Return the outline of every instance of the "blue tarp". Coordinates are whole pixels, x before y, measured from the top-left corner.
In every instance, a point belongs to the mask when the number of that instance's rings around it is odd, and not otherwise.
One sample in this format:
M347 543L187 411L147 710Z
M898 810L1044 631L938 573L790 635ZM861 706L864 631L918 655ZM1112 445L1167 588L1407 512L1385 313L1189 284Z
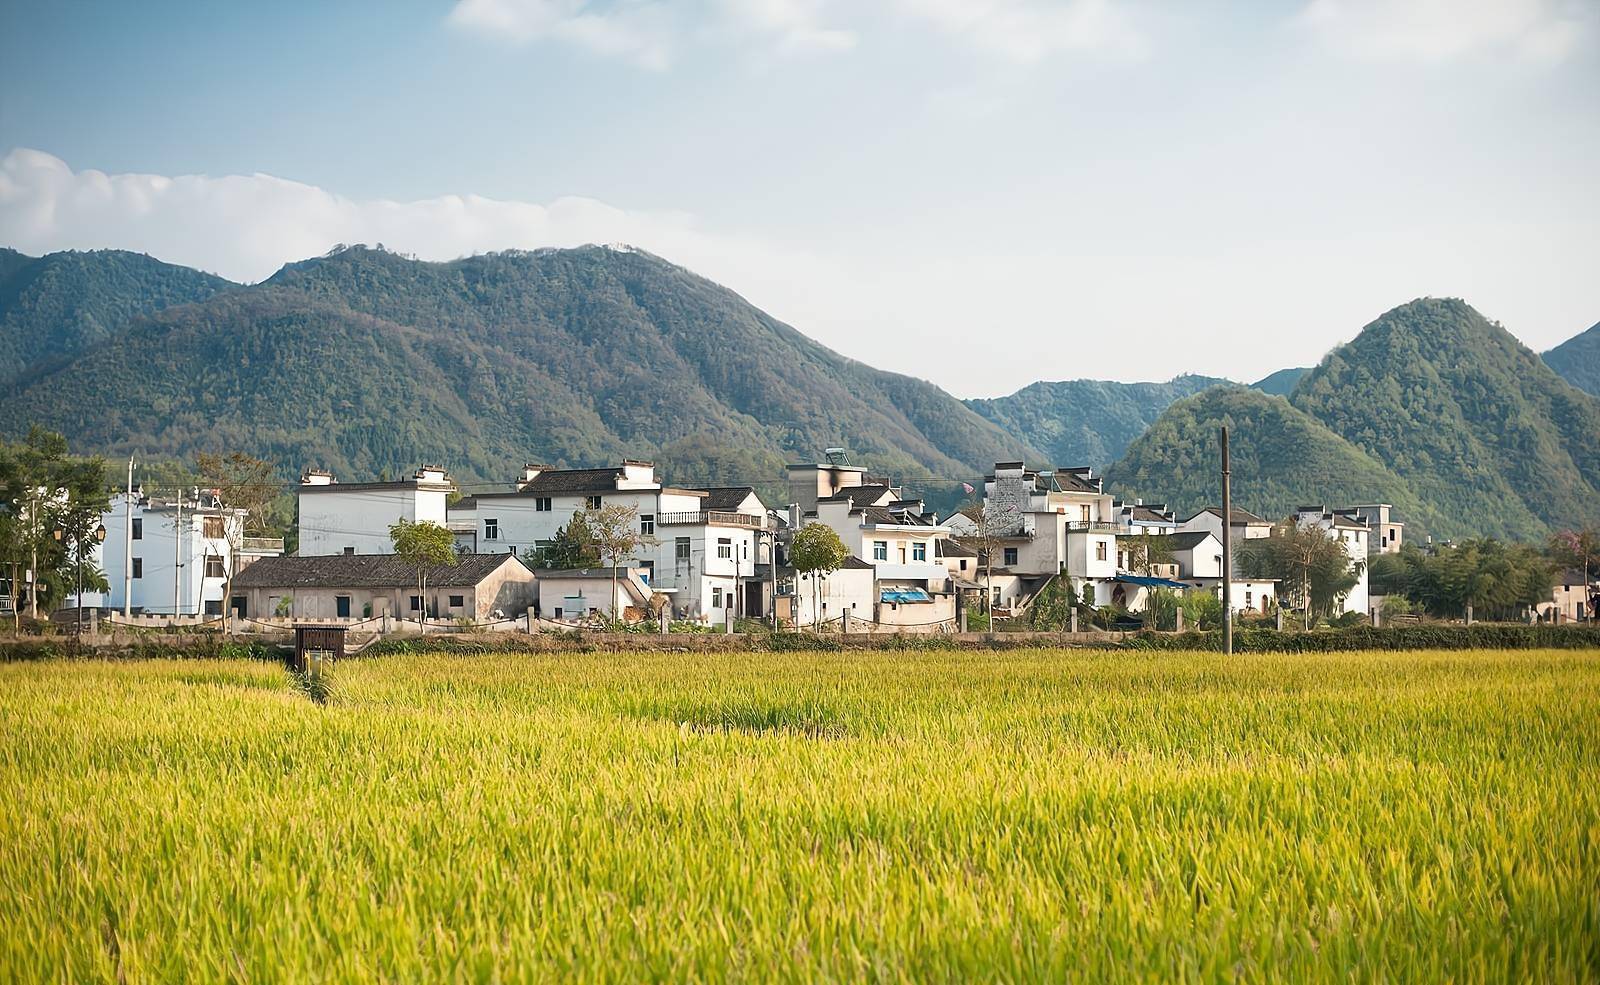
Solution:
M898 603L924 603L933 601L928 593L921 589L886 589L881 591L880 598L881 602Z
M1118 574L1114 580L1122 583L1150 587L1172 588L1182 590L1187 590L1190 586L1172 580L1161 578Z

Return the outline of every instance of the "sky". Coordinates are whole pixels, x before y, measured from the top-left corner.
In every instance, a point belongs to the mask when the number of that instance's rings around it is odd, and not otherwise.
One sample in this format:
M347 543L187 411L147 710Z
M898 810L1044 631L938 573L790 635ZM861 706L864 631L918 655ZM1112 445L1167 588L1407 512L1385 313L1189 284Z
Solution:
M1187 371L1250 381L1286 366L1311 364L1386 310L1421 295L1463 297L1539 351L1600 322L1600 0L481 0L446 3L0 3L0 244L31 252L122 247L249 282L341 243L370 243L437 261L497 249L623 242L649 250L723 284L824 344L871 365L932 380L961 397L1003 395L1039 379L1162 380Z

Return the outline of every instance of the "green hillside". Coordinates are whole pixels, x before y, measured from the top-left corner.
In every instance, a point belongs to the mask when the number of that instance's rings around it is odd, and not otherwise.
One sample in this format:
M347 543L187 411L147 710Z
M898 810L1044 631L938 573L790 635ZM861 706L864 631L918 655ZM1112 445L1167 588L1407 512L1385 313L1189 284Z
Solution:
M1208 377L1185 374L1165 383L1123 383L1097 380L1047 381L1034 383L1004 398L966 400L967 406L1045 453L1049 464L1064 466L1091 465L1101 469L1120 458L1128 447L1173 402L1225 381Z
M824 446L843 445L864 462L909 479L937 476L945 493L1001 456L1020 457L1030 450L932 384L872 369L834 353L758 310L732 292L645 252L588 247L482 256L439 265L358 247L287 267L267 282L138 321L115 348L101 346L0 400L0 430L16 433L35 421L70 435L78 447L115 454L137 449L177 457L210 448L242 448L275 460L287 471L316 463L357 478L438 461L470 479L504 481L526 460L576 466L614 461L622 456L654 457L676 481L749 482L776 489L786 460L814 457Z
M1288 397L1302 377L1310 371L1309 367L1294 367L1279 370L1251 384L1252 388L1268 394Z
M1600 396L1600 323L1543 354L1542 359L1554 372L1572 385L1592 395Z
M1600 402L1565 382L1511 334L1460 300L1429 298L1398 306L1366 327L1354 341L1334 351L1298 384L1291 399L1300 408L1407 480L1418 496L1436 508L1442 520L1435 532L1446 536L1485 535L1524 539L1541 538L1552 526L1600 519Z
M0 385L10 384L115 335L134 318L176 305L203 300L235 285L223 279L188 268L164 263L147 256L122 251L62 252L35 259L10 249L0 248Z
M1418 529L1433 530L1443 519L1413 492L1409 484L1378 461L1279 397L1241 386L1222 385L1173 403L1108 473L1110 488L1122 495L1162 498L1183 516L1220 501L1219 427L1229 425L1234 504L1274 520L1289 515L1298 505L1323 502L1338 506L1379 501L1392 503Z

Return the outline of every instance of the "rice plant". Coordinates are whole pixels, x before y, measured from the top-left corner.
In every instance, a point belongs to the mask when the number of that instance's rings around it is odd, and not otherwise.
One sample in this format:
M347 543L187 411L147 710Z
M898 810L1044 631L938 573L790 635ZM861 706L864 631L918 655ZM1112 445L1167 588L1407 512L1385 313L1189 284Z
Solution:
M401 655L342 663L318 702L276 665L245 660L11 664L0 676L0 981L707 980L1593 981L1600 973L1600 662L1594 651L1440 652L1248 655L940 650L872 653Z

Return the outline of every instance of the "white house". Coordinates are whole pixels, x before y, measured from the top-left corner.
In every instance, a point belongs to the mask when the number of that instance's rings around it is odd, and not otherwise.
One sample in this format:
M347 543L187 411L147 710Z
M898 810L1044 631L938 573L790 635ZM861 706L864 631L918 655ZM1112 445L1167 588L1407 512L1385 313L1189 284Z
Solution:
M1247 540L1270 537L1273 526L1272 522L1243 509L1233 506L1230 534L1235 548L1234 557L1237 562L1237 545ZM1206 531L1214 535L1220 545L1223 530L1222 511L1219 507L1208 506L1195 513L1180 525L1180 530L1187 532Z
M186 501L183 496L165 502L147 499L136 490L130 500L126 493L114 496L101 519L107 538L92 550L93 561L106 574L109 592L84 594L84 605L122 610L127 602L135 614L221 615L229 570L242 570L257 559L282 555L282 539L243 537L244 513L221 506L216 497L202 494L198 501ZM235 610L239 608L236 591Z
M874 565L852 556L840 569L823 575L801 573L788 566L780 565L776 578L777 590L776 607L779 619L799 628L811 627L816 622L837 624L845 612L852 621L871 622L877 599ZM764 582L770 575L770 568L764 563L758 566L758 581ZM813 591L816 596L814 609Z
M449 526L457 532L457 545L484 553L526 553L547 546L577 512L615 505L633 508L643 543L626 562L655 593L666 594L675 617L719 622L725 609L758 616L760 593L745 591L763 551L760 542L768 531L767 509L751 487L688 489L663 486L652 463L628 460L613 468L555 469L538 465L526 465L512 489L464 498L449 508Z
M389 527L401 519L414 523L428 522L446 525L448 497L457 489L445 469L424 465L407 480L341 483L329 472L313 469L305 471L297 488L298 522L298 556L390 554L393 550Z
M647 617L650 613L651 589L641 578L637 568L621 567L614 574L610 568L570 569L539 569L534 572L537 582L537 614L540 618L575 623L594 618L609 618L614 611L618 618L629 620Z
M1367 614L1369 610L1368 559L1370 529L1367 523L1344 513L1330 510L1323 506L1301 506L1297 510L1293 519L1301 529L1318 529L1340 543L1350 561L1352 570L1357 576L1356 584L1343 599L1342 611Z
M534 601L534 576L519 559L509 556L465 556L453 565L431 565L424 573L424 588L419 594L417 570L394 555L334 555L272 557L246 567L234 578L235 610L250 618L285 616L308 620L343 620L390 616L406 619L468 620L482 622L521 618Z
M1399 553L1403 542L1405 524L1393 517L1393 508L1390 504L1379 503L1353 506L1332 511L1368 525L1368 554Z
M985 478L984 517L1000 531L1000 566L1025 577L1067 575L1080 598L1085 584L1092 585L1096 605L1112 604L1118 567L1117 536L1121 528L1114 497L1104 492L1102 480L1085 466L1041 471L1027 470L1022 462L996 463L993 473Z

